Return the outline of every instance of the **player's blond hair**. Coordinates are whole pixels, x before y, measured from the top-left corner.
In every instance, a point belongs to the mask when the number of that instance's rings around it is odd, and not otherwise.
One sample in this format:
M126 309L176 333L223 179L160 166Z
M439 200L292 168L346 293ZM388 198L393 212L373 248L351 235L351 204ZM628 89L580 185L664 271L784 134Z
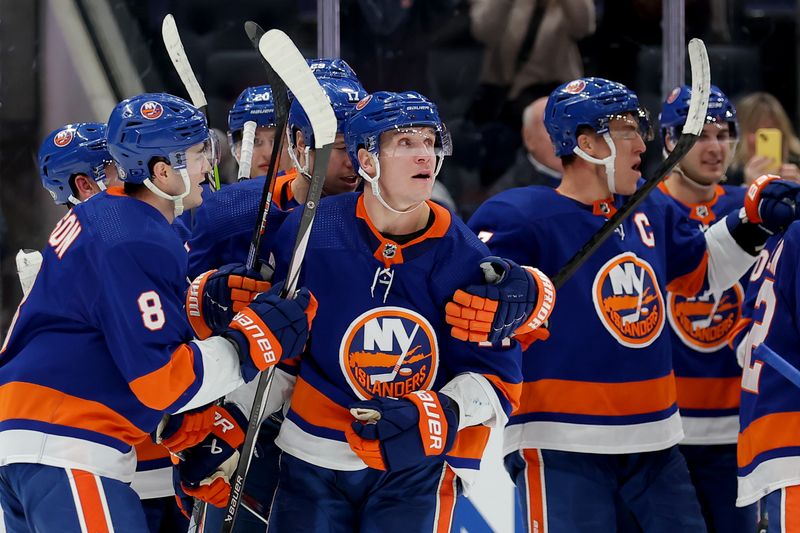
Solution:
M737 115L740 132L739 136L741 140L747 133L754 133L760 123L763 123L764 119L770 119L782 133L782 142L783 160L787 161L787 157L790 153L796 158L800 159L800 140L797 136L786 112L777 98L771 94L764 92L755 92L742 97L736 105ZM734 157L734 165L743 167L747 163L746 142L739 142Z

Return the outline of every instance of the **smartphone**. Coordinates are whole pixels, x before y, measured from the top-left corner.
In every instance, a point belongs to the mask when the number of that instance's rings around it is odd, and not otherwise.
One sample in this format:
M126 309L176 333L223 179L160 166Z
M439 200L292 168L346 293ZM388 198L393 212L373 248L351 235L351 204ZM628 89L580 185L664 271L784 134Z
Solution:
M773 160L771 164L766 168L766 172L775 173L779 171L782 163L782 134L780 130L775 128L760 128L755 131L756 139L756 148L755 152L757 156L766 156Z

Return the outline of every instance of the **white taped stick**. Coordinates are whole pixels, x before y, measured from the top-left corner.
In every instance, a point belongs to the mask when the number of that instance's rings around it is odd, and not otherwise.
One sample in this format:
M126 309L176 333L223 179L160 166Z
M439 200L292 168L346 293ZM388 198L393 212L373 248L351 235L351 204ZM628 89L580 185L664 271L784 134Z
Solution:
M162 38L168 54L177 72L189 95L191 101L194 106L199 109L207 106L207 101L194 73L186 55L174 18L171 14L167 14L164 18L162 24Z
M240 151L239 164L238 181L249 179L251 171L254 146L255 133L257 125L255 121L246 121L243 127L243 134Z
M710 66L706 48L702 40L694 38L689 41L688 47L692 76L692 94L686 120L681 133L699 136L705 124L710 90Z
M337 128L336 118L327 96L322 89L302 56L290 38L282 31L274 29L265 33L259 41L259 50L278 76L291 88L294 96L300 103L309 118L313 129L315 140L315 148L320 148L334 142Z

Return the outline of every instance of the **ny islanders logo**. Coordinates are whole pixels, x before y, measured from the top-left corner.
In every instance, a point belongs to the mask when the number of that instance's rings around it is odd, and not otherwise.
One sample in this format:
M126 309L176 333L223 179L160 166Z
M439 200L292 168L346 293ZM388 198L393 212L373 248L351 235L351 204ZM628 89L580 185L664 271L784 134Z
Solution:
M155 120L159 118L163 113L163 108L161 104L155 101L147 101L142 104L140 108L140 113L143 118L150 120Z
M743 287L738 283L717 297L709 291L694 297L688 298L669 292L667 296L668 304L668 318L671 326L683 343L694 350L705 353L712 353L723 347L726 343L728 334L741 317L741 305L743 301Z
M352 322L345 333L340 346L340 364L343 374L358 398L368 399L374 396L399 397L417 390L428 389L432 386L438 369L438 347L436 335L430 323L421 315L411 310L398 307L382 307L367 311Z
M74 137L74 130L70 129L64 129L59 132L54 136L53 140L54 144L58 147L64 147L70 144Z
M610 260L600 269L595 278L592 293L596 311L603 325L620 344L633 348L642 348L650 345L659 335L665 322L663 298L653 269L649 263L632 253L628 252L616 256Z

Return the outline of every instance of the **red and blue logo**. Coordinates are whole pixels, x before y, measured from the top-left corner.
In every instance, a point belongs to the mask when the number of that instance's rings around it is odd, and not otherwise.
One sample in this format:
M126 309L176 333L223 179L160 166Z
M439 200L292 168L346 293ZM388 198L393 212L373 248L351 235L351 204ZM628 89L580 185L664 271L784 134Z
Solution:
M70 144L74 137L74 130L70 129L64 129L59 132L55 135L53 140L54 144L58 147L64 147Z
M726 345L728 336L741 317L741 308L743 300L743 290L740 284L736 283L732 288L726 290L720 295L714 295L709 292L689 298L669 292L667 296L668 302L668 317L670 324L677 335L685 345L696 351L704 353L713 353Z
M140 108L140 113L143 118L150 120L155 120L162 116L163 112L163 106L159 103L155 101L147 101L142 104Z
M439 363L438 345L436 335L430 323L421 315L409 309L397 307L382 307L367 311L353 321L347 329L340 346L340 365L344 376L356 395L363 400L377 396L397 398L418 390L430 389L435 379Z

